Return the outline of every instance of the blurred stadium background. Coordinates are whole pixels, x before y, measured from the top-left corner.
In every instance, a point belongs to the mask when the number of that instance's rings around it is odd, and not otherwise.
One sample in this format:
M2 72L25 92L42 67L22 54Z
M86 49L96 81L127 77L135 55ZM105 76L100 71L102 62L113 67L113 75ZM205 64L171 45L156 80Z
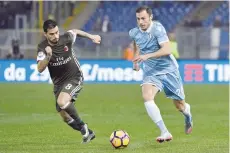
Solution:
M18 2L5 1L0 4L1 9L0 38L0 58L4 59L12 48L12 44L18 44L11 41L15 39L19 41L20 51L24 56L25 59L34 59L36 56L36 46L42 37L42 25L43 21L49 18L56 20L60 26L61 31L63 32L69 29L77 28L94 33L100 33L103 39L101 47L97 47L87 40L83 39L79 39L75 45L79 58L95 58L99 59L106 58L120 59L124 57L124 50L129 46L130 40L128 36L128 31L136 25L135 14L135 9L141 5L148 5L153 9L154 19L159 20L165 27L168 33L172 36L171 41L176 40L181 59L229 59L229 5L228 1L168 1L138 1L119 1L115 2L105 1L60 1L56 2L52 1L30 1Z
M55 1L0 1L0 114L0 153L50 152L83 153L95 152L106 153L115 152L109 144L109 135L116 129L125 129L131 135L131 143L129 147L121 152L150 153L154 152L171 153L229 153L228 141L229 131L229 104L229 82L230 76L229 53L229 1L171 1ZM183 119L180 114L175 112L173 105L169 104L170 100L165 98L162 92L156 99L168 127L174 136L174 141L160 145L153 141L159 130L154 126L146 114L142 102L139 84L142 78L142 71L137 73L132 71L132 49L131 42L127 31L136 26L135 9L141 5L147 5L152 8L155 20L159 20L165 27L172 44L172 49L179 62L181 75L184 82L187 101L192 104L195 127L191 136L185 136L183 132ZM43 37L42 24L45 19L52 19L56 20L62 33L70 29L78 28L91 33L96 33L102 35L102 44L98 46L86 39L78 38L74 46L82 67L86 84L76 104L81 115L96 132L97 136L96 140L88 146L79 145L81 137L78 133L75 133L63 123L55 111L52 87L49 83L49 75L47 71L39 75L36 69L36 51L37 45Z

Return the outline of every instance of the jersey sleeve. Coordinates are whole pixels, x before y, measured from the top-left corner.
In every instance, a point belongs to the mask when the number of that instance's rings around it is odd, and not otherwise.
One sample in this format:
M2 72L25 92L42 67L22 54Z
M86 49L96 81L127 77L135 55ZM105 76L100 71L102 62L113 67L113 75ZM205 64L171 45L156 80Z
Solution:
M158 23L157 23L154 28L154 34L157 39L158 43L161 44L165 42L168 42L169 40L168 35L167 37L167 33L165 29L162 24Z
M132 38L130 39L134 41L135 39L134 38L135 34L133 33L135 33L135 29L131 29L129 32L129 37Z
M68 40L73 44L75 43L77 35L76 37L76 32L75 34L73 30L69 30L69 32L68 30L66 34L70 37L69 38Z
M37 51L37 62L38 62L45 59L46 56L45 51L46 50L42 49L38 44Z

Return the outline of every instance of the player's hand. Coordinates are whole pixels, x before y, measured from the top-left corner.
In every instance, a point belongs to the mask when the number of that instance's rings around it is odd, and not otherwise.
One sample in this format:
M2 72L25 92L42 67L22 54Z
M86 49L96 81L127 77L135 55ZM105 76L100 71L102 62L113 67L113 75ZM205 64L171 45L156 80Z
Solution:
M149 58L147 54L146 55L142 55L136 56L133 60L134 63L138 63L146 60Z
M45 49L46 52L48 57L51 57L52 55L52 50L50 46L47 46Z
M140 67L138 63L134 62L133 65L133 70L138 71L140 70Z
M97 44L100 44L101 40L101 37L98 35L92 35L91 38L92 41Z

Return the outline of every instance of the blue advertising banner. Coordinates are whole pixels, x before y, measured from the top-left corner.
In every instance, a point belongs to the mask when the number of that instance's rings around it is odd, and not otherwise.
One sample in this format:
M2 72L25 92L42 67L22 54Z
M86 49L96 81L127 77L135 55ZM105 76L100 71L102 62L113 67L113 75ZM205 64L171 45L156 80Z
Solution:
M128 61L122 60L80 60L81 68L83 72L85 80L85 83L140 83L143 78L143 71L141 70L137 72L132 70L132 63ZM196 60L178 60L180 73L184 83L197 84L228 84L230 79L230 68L229 61L225 60ZM32 60L20 60L16 61L12 60L0 60L0 82L23 82L27 83L31 82L38 83L52 83L49 73L47 68L41 75L37 70L37 66L36 61Z

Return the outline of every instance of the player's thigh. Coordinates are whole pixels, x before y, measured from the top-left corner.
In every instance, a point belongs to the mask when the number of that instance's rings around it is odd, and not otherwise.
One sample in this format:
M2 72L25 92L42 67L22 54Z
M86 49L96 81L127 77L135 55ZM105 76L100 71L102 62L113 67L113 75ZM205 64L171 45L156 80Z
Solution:
M58 113L59 111L60 113L61 109L58 104L57 101L62 89L62 86L54 86L54 93L55 97L56 109Z
M175 71L170 73L160 76L162 77L160 78L162 82L164 87L164 91L167 97L177 101L181 101L185 99L185 96L183 86L182 80L180 76L179 71Z
M153 100L155 96L158 92L162 90L162 84L158 78L157 76L147 76L149 77L144 77L143 83L141 84L142 88L142 96L145 102L146 101Z
M67 81L62 87L62 89L58 97L58 100L57 101L59 106L63 106L67 103L71 101L71 102L75 101L76 97L81 90L82 88L82 82L78 80L70 80L72 81Z

